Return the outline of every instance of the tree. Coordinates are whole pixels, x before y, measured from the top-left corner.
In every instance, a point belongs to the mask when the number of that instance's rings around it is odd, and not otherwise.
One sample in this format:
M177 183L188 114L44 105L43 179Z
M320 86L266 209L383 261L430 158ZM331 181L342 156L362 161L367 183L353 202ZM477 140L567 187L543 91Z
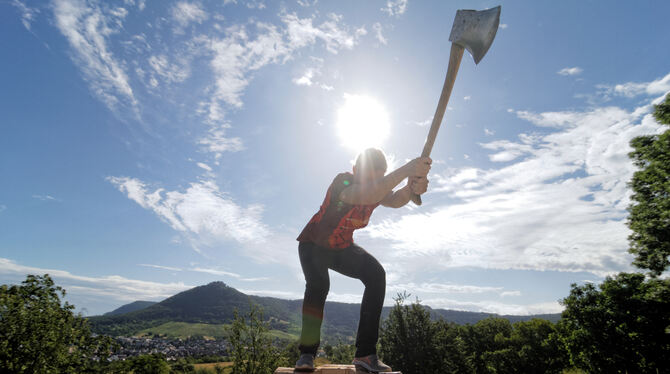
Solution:
M636 137L631 142L631 146L635 149L629 155L636 166L640 168L634 175L630 184L633 190L632 201L628 223L629 228L634 232L629 236L630 246L629 250L635 257L633 264L643 269L649 269L651 276L659 276L670 264L669 258L670 254L670 128L661 134ZM663 103L655 106L654 116L660 124L670 125L670 93Z
M0 285L0 368L3 372L26 373L79 372L90 370L97 366L94 360L105 360L113 344L111 338L103 336L92 336L86 318L73 313L74 306L66 302L62 304L60 299L67 293L64 289L55 285L49 274L42 276L30 275L19 285Z
M136 356L128 360L128 369L132 371L133 374L166 374L170 373L170 367L162 354L149 354L145 355Z
M447 322L442 319L438 319L434 324L437 331L435 339L437 349L440 359L440 367L442 372L449 373L472 373L474 369L470 360L468 359L467 348L463 335L464 328L452 322Z
M194 373L195 369L194 365L183 358L181 358L173 362L170 366L170 372L171 374L182 373L186 374L187 373Z
M301 354L299 348L300 340L295 340L289 342L284 348L282 354L288 364L290 365L298 360Z
M230 358L233 363L232 374L271 374L279 366L285 365L287 360L282 356L280 351L272 344L272 340L269 334L269 323L263 321L263 316L261 308L255 304L251 304L247 316L241 316L235 308L234 319L230 327L228 340L231 346L231 353Z
M608 277L601 285L599 291L592 283L581 286L573 285L569 296L561 301L565 307L559 327L572 364L589 372L618 373L652 373L663 372L670 367L670 300L670 279L647 279L643 273L621 273L614 277Z
M334 364L349 364L353 361L356 349L355 345L351 344L339 343L334 346L328 346L324 347L324 351L328 357L330 362Z
M389 315L382 323L382 331L380 335L380 342L381 346L380 353L381 358L395 370L399 370L406 374L435 373L440 371L440 362L434 358L438 357L436 342L437 330L431 320L429 311L419 304L418 300L410 305L403 305L409 294L403 293L394 298L396 303Z
M471 362L475 373L485 373L496 372L495 368L507 367L506 361L510 360L510 355L508 351L508 341L512 333L512 325L507 319L499 318L486 318L472 325L466 325L464 329L463 338L467 347L468 359Z
M509 344L514 356L514 366L511 372L520 373L561 373L568 365L568 361L566 356L566 352L561 349L560 340L556 337L557 331L554 324L544 319L535 318L531 320L519 322L513 324L513 330L509 340Z
M566 353L559 348L560 344L554 324L544 319L534 319L527 321L518 322L512 325L507 319L490 317L482 320L473 325L460 326L460 335L451 340L456 340L460 338L464 343L463 354L466 358L458 372L491 373L561 373L567 365Z

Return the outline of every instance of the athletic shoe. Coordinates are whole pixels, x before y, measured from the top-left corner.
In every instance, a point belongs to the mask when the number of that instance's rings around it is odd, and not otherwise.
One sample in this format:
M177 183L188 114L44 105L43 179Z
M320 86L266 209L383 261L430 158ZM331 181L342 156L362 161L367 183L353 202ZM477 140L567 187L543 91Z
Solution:
M314 356L315 355L306 353L301 355L299 359L296 363L295 366L295 370L298 371L313 371L315 370L314 363Z
M370 372L376 373L381 372L391 372L391 367L385 364L380 360L378 358L376 354L372 354L367 356L356 358L352 361L352 364L359 366Z

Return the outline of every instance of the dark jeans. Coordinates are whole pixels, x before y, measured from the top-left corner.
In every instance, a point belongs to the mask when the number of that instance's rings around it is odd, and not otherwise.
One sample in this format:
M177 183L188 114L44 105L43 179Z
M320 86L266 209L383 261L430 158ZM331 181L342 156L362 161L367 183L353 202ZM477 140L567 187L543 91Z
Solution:
M380 319L385 293L385 271L379 262L365 250L355 244L343 249L331 249L319 246L310 242L299 242L299 256L306 282L302 311L302 330L299 349L303 353L316 353L320 342L320 333L325 302L330 287L328 269L332 269L346 276L361 280L365 286L361 307L356 343L357 350L355 356L360 357L375 353L378 336Z

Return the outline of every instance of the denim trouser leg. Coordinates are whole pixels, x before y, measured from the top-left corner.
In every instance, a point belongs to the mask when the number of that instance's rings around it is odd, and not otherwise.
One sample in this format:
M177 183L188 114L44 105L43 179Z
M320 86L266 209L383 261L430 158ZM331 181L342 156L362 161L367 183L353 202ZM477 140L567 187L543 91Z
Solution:
M299 246L299 253L302 267L306 281L305 297L303 301L302 316L303 324L300 343L300 352L305 353L316 353L320 342L320 331L325 301L329 288L329 282L328 269L332 269L344 275L361 280L365 286L361 307L359 323L356 341L356 358L376 353L376 344L378 339L379 325L385 292L385 272L383 268L375 258L362 248L354 244L344 249L331 249L322 247L309 242L301 242Z

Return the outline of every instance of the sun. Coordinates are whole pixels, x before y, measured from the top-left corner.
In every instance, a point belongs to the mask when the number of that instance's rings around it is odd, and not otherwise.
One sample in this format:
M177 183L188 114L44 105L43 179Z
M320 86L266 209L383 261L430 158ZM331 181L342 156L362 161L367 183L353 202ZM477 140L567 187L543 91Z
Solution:
M342 144L358 152L370 147L380 147L389 136L390 123L388 114L384 107L377 101L371 97L360 95L344 94L344 105L337 111L337 121L336 125Z

